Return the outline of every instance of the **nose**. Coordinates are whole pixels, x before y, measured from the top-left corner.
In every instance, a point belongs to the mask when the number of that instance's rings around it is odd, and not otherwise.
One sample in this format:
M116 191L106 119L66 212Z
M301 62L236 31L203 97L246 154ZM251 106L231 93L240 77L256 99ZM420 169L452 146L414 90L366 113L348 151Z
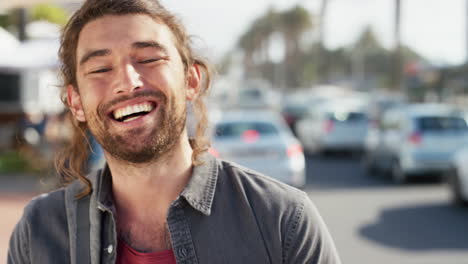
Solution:
M114 91L116 93L132 92L133 91L143 87L143 83L140 75L132 64L128 63L122 68L122 69L119 74L121 78L116 78L117 83L115 88Z

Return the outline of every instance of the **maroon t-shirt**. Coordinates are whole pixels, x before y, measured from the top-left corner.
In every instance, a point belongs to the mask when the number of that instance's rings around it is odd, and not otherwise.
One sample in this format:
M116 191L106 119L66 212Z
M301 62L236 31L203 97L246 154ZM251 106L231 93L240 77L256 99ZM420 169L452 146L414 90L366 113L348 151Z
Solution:
M135 250L128 245L123 241L119 239L117 255L117 259L116 263L119 264L176 264L175 256L171 249L159 252L149 253L142 253Z

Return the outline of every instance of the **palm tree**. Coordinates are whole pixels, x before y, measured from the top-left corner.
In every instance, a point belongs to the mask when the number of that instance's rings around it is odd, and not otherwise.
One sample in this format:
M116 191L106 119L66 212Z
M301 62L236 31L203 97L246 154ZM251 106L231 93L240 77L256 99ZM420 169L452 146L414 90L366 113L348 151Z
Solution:
M285 68L284 70L286 77L286 85L289 87L298 87L301 83L302 75L301 52L302 54L301 40L304 33L311 29L313 25L312 21L312 17L308 11L301 6L297 5L281 14L281 30L284 38L285 48L285 56L284 63L280 66Z
M395 19L394 34L395 40L394 61L392 81L392 85L391 89L398 91L402 90L402 85L401 81L402 77L402 68L401 39L400 31L401 25L401 0L395 0Z
M261 71L257 68L262 64L268 61L268 48L271 35L277 30L279 22L279 14L272 8L270 8L265 15L255 20L250 27L241 37L238 45L244 52L244 65L247 71L250 75L246 77L254 77Z
M300 45L300 41L303 33L310 29L312 26L312 19L310 13L306 9L298 5L287 11L281 14L281 23L282 27L281 29L285 39L286 47L286 54L290 56L297 53L301 49Z
M366 78L368 81L372 74L373 75L377 75L379 70L382 70L381 65L378 61L385 57L386 51L374 33L371 27L367 26L359 38L354 45L351 51L351 69L353 77L354 83L357 89L369 88L365 85ZM373 67L365 67L369 65Z
M247 77L258 77L269 78L272 83L276 81L269 77L275 77L270 71L281 72L284 77L284 84L291 86L297 86L300 82L297 75L299 72L301 47L300 43L304 32L308 31L312 26L312 18L306 9L300 6L296 6L291 9L283 12L277 12L271 8L262 16L256 19L245 33L240 38L238 45L244 53L244 66ZM269 50L273 35L279 33L282 35L285 45L285 58L282 63L276 64L270 61ZM278 83L279 86L283 86Z
M325 83L329 81L329 72L328 74L329 69L328 67L329 65L327 57L326 50L324 46L325 34L325 20L328 9L329 0L322 0L320 11L319 24L319 42L317 46L319 50L317 51L318 56L317 63L319 66L317 67L318 71L319 81Z

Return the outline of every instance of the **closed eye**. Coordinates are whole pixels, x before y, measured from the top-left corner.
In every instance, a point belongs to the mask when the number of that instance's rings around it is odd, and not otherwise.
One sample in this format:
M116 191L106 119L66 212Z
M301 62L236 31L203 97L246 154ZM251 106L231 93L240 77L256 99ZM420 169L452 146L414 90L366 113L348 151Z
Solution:
M102 68L104 69L100 69L93 71L91 71L90 74L94 74L103 73L111 71L111 69L109 68Z
M139 63L144 64L146 64L158 61L161 59L155 58L151 59L150 59L139 61Z

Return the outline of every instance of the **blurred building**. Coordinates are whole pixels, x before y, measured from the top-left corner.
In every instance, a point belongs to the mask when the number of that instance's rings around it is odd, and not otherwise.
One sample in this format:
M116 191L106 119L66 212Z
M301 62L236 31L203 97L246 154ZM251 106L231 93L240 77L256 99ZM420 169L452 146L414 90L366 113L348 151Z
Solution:
M0 149L11 147L14 142L14 136L16 124L25 117L26 114L39 113L44 115L55 114L63 110L63 106L59 98L59 90L60 82L57 76L57 71L59 67L58 53L59 45L59 39L57 33L55 38L49 34L47 38L41 38L20 42L13 36L6 31L0 28L0 43L2 43L0 50Z

